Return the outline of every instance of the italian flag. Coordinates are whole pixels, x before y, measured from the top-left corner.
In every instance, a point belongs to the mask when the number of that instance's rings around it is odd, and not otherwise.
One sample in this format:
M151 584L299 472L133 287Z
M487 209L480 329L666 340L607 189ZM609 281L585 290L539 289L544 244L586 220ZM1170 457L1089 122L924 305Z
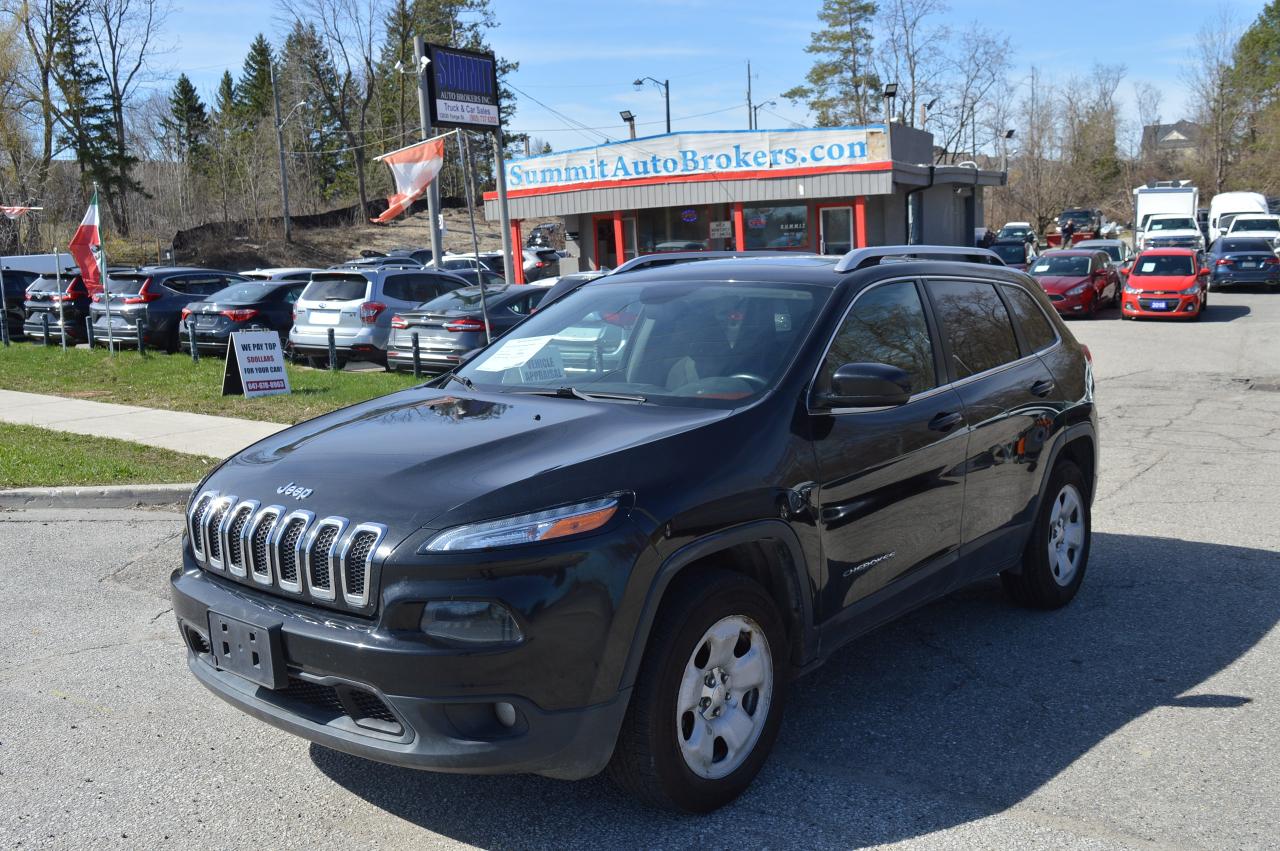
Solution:
M101 289L103 276L99 263L101 255L100 222L97 190L95 190L89 207L69 246L70 252L75 259L87 291L93 293Z
M375 158L388 166L394 179L396 192L388 198L388 209L372 221L376 223L387 223L410 207L414 200L420 197L440 171L443 162L445 136L439 136Z

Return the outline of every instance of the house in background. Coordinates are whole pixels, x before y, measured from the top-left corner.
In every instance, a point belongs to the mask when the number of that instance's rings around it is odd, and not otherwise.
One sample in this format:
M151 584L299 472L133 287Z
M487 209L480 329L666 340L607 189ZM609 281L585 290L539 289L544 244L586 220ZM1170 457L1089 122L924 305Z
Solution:
M1200 144L1202 132L1201 126L1193 122L1182 120L1171 124L1144 125L1141 144L1143 157L1147 159L1170 159L1179 161L1193 158Z

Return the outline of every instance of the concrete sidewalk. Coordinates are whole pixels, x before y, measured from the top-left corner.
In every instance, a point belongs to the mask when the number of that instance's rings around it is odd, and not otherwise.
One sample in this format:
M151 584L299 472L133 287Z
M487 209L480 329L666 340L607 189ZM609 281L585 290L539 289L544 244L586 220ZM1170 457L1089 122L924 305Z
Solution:
M183 412L179 412L21 392L0 390L0 421L101 437L110 437L181 452L222 458L287 427L281 424Z

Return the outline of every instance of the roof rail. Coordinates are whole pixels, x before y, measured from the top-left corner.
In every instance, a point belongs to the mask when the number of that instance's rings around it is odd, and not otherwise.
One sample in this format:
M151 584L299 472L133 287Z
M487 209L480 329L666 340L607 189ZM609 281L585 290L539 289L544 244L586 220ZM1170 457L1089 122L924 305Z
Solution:
M1005 265L998 255L987 249L940 245L899 245L855 249L844 255L834 268L835 272L849 272L879 264L883 259L906 260L947 260L1001 266Z

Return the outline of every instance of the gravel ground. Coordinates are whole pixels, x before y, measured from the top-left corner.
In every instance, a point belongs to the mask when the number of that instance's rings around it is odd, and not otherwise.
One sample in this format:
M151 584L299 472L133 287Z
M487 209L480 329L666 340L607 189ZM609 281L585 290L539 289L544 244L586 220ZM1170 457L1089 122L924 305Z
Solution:
M572 784L532 777L454 777L389 768L325 750L256 722L208 694L187 672L166 595L181 529L178 515L143 511L24 511L0 513L0 625L0 790L0 845L25 848L296 847L743 848L844 848L892 844L924 848L1269 848L1280 844L1276 805L1280 789L1280 528L1280 451L1280 294L1218 293L1205 321L1192 325L1122 323L1113 315L1071 326L1094 351L1103 421L1103 471L1089 576L1075 605L1057 613L1030 613L1008 606L994 581L974 585L861 640L795 686L775 755L751 791L733 806L705 818L671 817L638 808L599 778Z

